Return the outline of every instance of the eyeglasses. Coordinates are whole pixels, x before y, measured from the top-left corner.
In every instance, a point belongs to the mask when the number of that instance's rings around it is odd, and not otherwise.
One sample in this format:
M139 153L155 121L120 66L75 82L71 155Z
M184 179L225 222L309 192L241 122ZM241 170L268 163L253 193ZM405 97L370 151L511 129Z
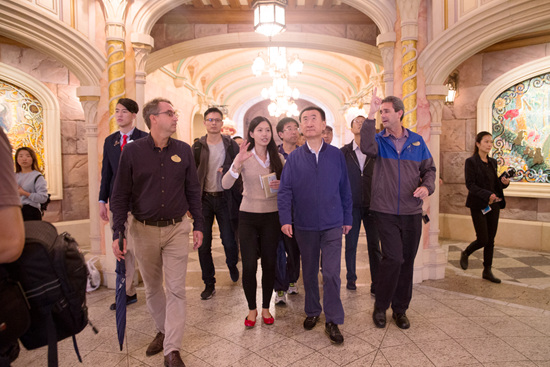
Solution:
M209 118L204 121L206 121L210 123L221 123L223 120L219 118Z
M152 115L155 115L166 114L167 116L171 118L175 116L178 117L179 117L179 115L177 111L163 111Z
M299 129L296 127L289 127L282 130L285 132L297 132Z

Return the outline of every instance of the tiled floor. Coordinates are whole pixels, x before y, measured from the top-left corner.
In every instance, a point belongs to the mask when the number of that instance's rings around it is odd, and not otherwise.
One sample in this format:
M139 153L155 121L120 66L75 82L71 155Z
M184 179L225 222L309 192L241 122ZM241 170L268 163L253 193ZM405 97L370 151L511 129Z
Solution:
M247 309L240 281L233 285L224 264L223 251L219 243L215 246L217 273L217 293L211 300L201 301L199 295L203 288L196 251L190 256L187 283L187 323L181 353L186 366L315 366L499 366L550 366L550 255L499 248L495 256L495 274L505 280L499 286L480 279L479 253L471 256L470 269L465 272L458 267L459 251L467 244L444 241L443 245L450 253L445 279L415 285L412 302L408 314L412 324L410 330L401 330L391 321L385 329L376 329L370 319L374 301L369 292L368 257L363 236L358 255L359 290L352 292L343 288L341 293L346 314L345 324L341 328L345 341L343 345L333 346L324 333L324 319L311 332L302 328L304 294L289 296L287 306L271 306L276 323L271 326L262 325L259 318L255 329L246 330L243 324ZM162 355L146 357L144 351L156 332L145 305L143 288L139 288L138 303L128 308L127 342L120 353L116 337L115 316L108 306L114 301L114 291L102 288L88 295L90 318L100 331L96 336L88 326L77 338L85 366L162 366ZM24 351L13 366L47 366L46 349ZM59 343L60 366L79 366L70 339Z

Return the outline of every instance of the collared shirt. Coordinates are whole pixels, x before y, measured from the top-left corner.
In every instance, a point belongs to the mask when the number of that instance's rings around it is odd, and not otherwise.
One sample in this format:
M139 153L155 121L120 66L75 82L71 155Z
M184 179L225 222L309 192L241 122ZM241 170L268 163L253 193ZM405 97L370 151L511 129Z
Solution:
M396 137L392 134L386 129L385 130L384 137L389 137L394 144L396 149L397 153L401 153L402 150L405 143L409 136L409 134L408 130L402 127L403 135L399 138Z
M355 140L352 141L352 146L353 150L355 153L358 160L361 173L363 173L363 169L365 164L366 159L366 155L361 151Z
M125 135L129 138L127 138L127 143L131 141L130 138L132 135L135 129L135 127L128 132L124 134L121 131L120 136L119 142L121 146L123 143L124 137Z
M196 168L190 146L182 141L170 138L166 147L162 149L156 147L152 137L148 136L138 140L124 148L121 156L111 201L111 210L113 214L113 239L118 238L118 233L123 230L129 209L137 220L146 220L155 221L182 218L189 209L194 219L194 230L202 231L204 227L204 220L202 215L201 190L198 180Z
M316 152L316 151L312 149L307 141L306 140L307 147L310 151L311 153L315 154L316 159L316 163L318 163L319 157L319 153L322 149L324 143L325 144L327 143L323 141L325 140L322 140L322 143L320 147L319 146L319 151Z
M289 153L286 153L283 147L283 144L280 144L278 148L279 153L281 153L285 159L285 161L288 157ZM299 147L300 146L296 145L295 149Z
M269 152L266 151L266 159L265 163L260 159L256 153L255 148L254 148L250 151L253 155L253 157L257 160L261 167L265 168L269 168L270 166L270 159ZM233 163L229 171L231 175L232 176L237 179L240 175L234 171L233 167Z

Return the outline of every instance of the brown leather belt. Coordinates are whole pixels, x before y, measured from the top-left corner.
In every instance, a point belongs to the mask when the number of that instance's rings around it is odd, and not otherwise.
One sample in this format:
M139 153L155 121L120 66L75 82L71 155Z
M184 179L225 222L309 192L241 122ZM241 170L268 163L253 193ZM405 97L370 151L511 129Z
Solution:
M205 196L220 197L224 195L224 192L222 191L220 192L205 192L204 191L203 196Z
M144 220L137 220L140 222L144 224L145 225L159 227L165 227L170 225L174 225L177 223L182 222L182 218L175 218L177 219L162 220L158 221Z

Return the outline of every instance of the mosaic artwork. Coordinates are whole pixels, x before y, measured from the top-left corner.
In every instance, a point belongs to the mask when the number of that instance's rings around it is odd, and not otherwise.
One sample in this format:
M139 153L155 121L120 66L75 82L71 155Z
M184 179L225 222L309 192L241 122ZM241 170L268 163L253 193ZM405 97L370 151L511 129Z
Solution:
M36 153L40 171L44 173L44 164L45 160L44 151L43 114L43 108L40 102L30 93L13 85L0 80L0 126L7 134L13 149L14 154L18 147L26 146L32 148Z
M501 172L513 166L517 173L513 180L515 182L525 182L550 183L550 72L526 80L511 87L499 95L493 103L492 116L492 130L494 142L493 151L493 156L497 161Z

